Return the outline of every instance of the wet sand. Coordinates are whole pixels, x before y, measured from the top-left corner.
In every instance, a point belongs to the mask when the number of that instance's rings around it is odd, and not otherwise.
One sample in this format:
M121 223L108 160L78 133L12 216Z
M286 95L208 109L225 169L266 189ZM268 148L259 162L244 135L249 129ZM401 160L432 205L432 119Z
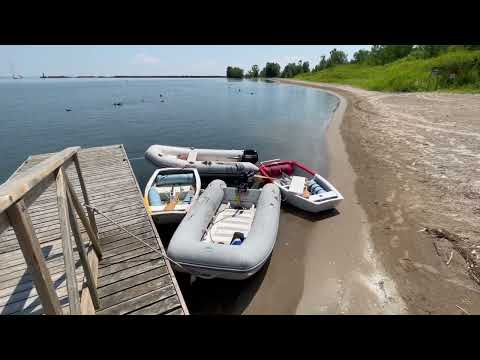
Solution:
M331 93L341 100L334 114L326 134L328 150L329 170L329 179L346 198L335 211L317 216L313 216L290 209L283 211L275 250L264 280L245 312L247 314L362 314L403 313L406 308L392 281L383 269L374 252L370 237L369 223L366 215L359 203L355 190L356 175L350 164L340 129L348 104L346 99L335 93Z
M480 95L437 93L386 93L367 91L347 86L304 83L302 85L319 87L326 90L331 90L347 99L348 105L341 126L328 134L329 150L335 149L335 139L344 142L349 161L356 176L353 180L362 216L364 236L371 239L369 249L380 269L376 276L391 278L390 283L398 291L389 293L386 288L385 299L389 306L381 313L405 311L412 314L480 314L480 308L480 224L480 183L478 179L480 159ZM351 188L352 182L345 183L346 188L340 187L349 172L341 173L341 165L335 161L343 157L333 154L330 160L332 181L344 191ZM306 280L310 271L306 264ZM345 222L344 226L352 226Z

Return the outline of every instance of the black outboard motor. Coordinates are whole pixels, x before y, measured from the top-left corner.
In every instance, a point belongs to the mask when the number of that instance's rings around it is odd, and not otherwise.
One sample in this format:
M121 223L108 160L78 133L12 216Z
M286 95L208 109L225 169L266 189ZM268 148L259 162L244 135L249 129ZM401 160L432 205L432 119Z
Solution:
M239 192L245 192L252 186L253 182L253 177L256 173L253 171L248 171L243 173L242 173L239 179L238 187Z
M251 149L247 149L243 151L242 162L249 162L254 164L258 162L258 154L255 150Z

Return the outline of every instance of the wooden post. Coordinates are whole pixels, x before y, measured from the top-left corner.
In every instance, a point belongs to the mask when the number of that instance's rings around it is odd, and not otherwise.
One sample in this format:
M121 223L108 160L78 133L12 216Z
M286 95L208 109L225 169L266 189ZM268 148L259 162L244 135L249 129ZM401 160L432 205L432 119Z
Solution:
M67 193L69 213L70 223L80 257L83 268L86 278L87 285L90 293L93 304L96 310L100 308L100 304L96 287L96 281L89 263L87 255L81 236L80 230L75 216L73 203L70 192L67 188Z
M77 152L73 157L76 169L82 192L83 198L85 202L85 204L90 205L86 188L79 161L78 154ZM87 207L87 213L91 224L97 238L98 238L98 230L93 210L92 209Z
M62 240L65 269L66 280L70 311L71 316L80 314L80 302L76 276L75 263L73 255L73 248L70 229L67 199L67 189L65 185L62 167L60 167L57 173L56 181L57 193L57 201L60 223L60 228Z
M82 206L79 201L72 187L68 176L64 173L64 178L69 192L71 196L74 207L81 220L84 227L88 234L93 246L98 258L100 259L102 255L101 248L96 234L92 228L89 221L85 215Z
M40 246L39 242L34 231L32 222L23 199L21 199L7 209L7 214L14 230L24 257L26 261L29 272L33 278L37 292L43 307L44 312L49 315L58 315L63 313L47 267Z

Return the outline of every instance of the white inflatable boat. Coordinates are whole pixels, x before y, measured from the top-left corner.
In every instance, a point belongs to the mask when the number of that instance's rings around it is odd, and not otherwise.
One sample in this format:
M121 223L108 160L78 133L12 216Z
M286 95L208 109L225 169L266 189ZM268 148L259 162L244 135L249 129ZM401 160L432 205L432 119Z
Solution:
M258 155L256 151L251 149L243 150L231 150L201 149L161 145L151 145L147 150L144 157L158 167L162 168L166 167L185 168L196 168L200 175L225 177L223 176L238 176L252 171L257 172L258 168L255 164L258 160Z
M239 280L247 278L256 273L265 263L271 254L275 244L278 230L281 198L279 188L272 184L267 184L261 189L240 191L235 188L226 187L226 183L219 179L212 181L179 225L168 246L167 253L176 269L203 278L219 278Z
M263 177L269 181L275 183L280 189L283 197L286 202L307 212L316 213L335 208L344 198L335 187L325 179L302 163L292 160L272 160L261 163L260 172Z
M148 182L145 189L144 200L147 210L157 224L178 223L182 220L188 210L198 198L201 186L200 177L196 169L165 168L156 170Z

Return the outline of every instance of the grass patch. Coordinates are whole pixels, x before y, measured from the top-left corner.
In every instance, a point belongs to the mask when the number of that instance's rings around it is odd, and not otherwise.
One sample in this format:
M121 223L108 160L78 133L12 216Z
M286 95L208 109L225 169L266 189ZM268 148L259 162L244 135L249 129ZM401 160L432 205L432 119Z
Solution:
M351 64L341 65L313 73L299 74L294 78L307 81L344 84L354 86L369 90L399 92L430 91L437 91L437 90L468 93L480 93L480 51L464 51L448 52L437 57L428 59L422 59L404 58L389 64L377 66L358 64ZM438 76L432 75L432 69L438 69Z

